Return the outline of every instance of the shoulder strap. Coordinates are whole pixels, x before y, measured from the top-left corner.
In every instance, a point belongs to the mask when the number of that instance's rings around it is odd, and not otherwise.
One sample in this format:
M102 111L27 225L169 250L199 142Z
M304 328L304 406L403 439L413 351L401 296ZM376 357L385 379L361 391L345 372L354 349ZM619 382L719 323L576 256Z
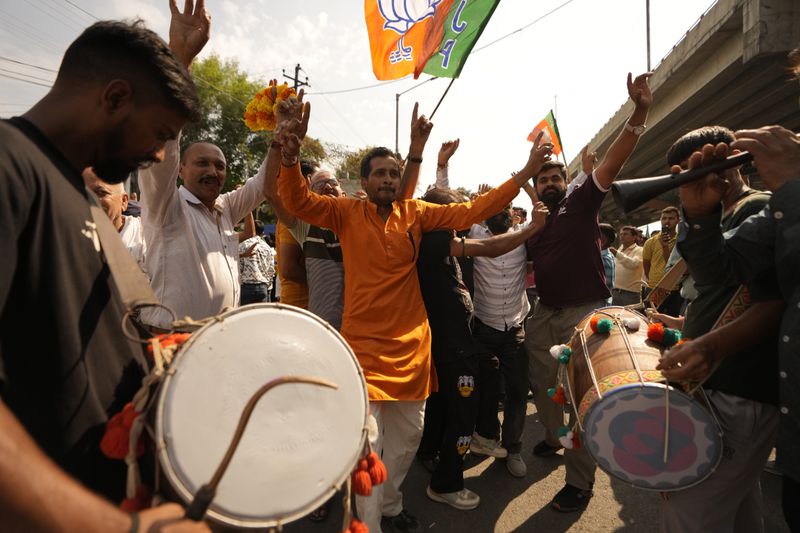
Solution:
M153 305L159 303L152 290L148 280L133 257L123 243L118 233L92 194L90 201L90 209L105 260L109 266L113 278L123 303L127 309L132 310L144 305Z

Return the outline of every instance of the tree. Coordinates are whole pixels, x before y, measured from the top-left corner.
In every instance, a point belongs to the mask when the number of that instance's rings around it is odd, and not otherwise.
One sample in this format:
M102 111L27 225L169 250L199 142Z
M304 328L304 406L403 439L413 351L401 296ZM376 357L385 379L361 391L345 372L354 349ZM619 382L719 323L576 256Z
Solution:
M190 124L184 129L182 141L184 146L190 142L207 141L217 145L226 157L228 168L225 190L232 190L256 173L266 154L267 148L272 139L272 132L251 132L244 123L245 107L255 93L267 85L265 80L252 80L241 70L236 60L223 60L214 54L205 59L195 62L192 67L192 75L196 85L201 107L201 118L199 122ZM301 156L319 163L326 158L325 149L319 141L307 136L301 150Z
M360 164L363 157L374 147L365 147L363 149L345 154L342 161L336 169L336 175L338 179L360 179Z

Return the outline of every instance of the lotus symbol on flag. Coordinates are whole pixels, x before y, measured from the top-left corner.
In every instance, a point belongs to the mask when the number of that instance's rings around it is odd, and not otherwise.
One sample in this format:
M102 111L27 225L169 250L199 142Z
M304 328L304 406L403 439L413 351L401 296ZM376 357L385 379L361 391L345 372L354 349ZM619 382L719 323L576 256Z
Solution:
M412 47L405 47L403 43L403 36L414 24L435 15L437 6L442 0L378 0L379 10L385 21L383 29L390 29L401 35L398 45L398 49L390 54L390 62L395 63L401 61L412 61Z

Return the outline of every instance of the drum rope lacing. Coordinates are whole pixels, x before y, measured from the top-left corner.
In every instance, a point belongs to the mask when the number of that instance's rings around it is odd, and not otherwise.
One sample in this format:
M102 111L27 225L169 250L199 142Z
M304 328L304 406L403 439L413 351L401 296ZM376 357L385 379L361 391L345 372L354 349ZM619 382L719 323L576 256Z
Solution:
M602 400L603 396L590 359L586 340L585 329L585 325L580 331L576 330L579 336L584 357L586 359L587 367L599 400ZM576 405L574 409L578 409Z

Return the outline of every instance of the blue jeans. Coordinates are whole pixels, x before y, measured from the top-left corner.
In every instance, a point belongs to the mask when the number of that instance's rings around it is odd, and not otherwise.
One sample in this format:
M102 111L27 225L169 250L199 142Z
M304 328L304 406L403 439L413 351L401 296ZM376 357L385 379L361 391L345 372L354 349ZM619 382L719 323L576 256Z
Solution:
M269 292L267 288L267 284L263 283L253 284L245 283L241 285L241 290L240 305L245 305L254 303L269 302Z

